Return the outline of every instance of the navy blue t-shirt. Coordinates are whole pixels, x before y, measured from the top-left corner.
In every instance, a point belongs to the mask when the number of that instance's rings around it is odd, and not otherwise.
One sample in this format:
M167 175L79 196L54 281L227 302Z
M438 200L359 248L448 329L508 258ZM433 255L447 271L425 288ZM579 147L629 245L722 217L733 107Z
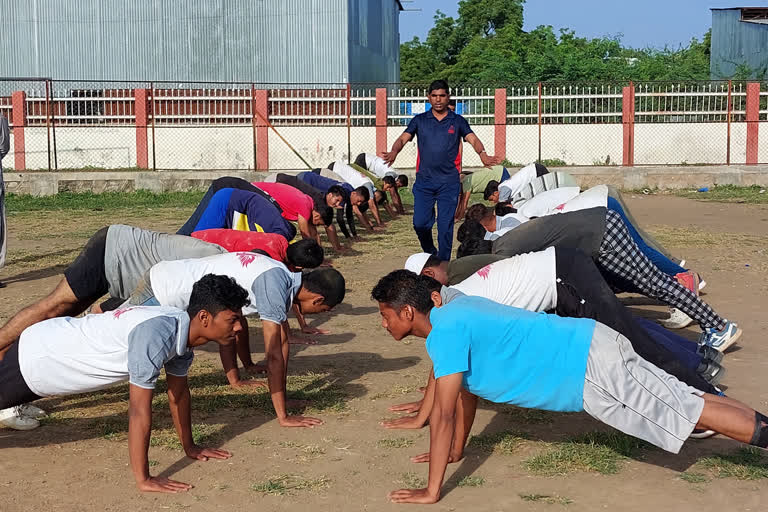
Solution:
M434 113L430 110L415 116L409 123L405 132L417 137L417 145L418 149L416 169L418 179L425 179L436 182L459 182L460 176L460 154L459 150L462 140L473 132L468 123L463 117L449 110L446 116L440 122L435 118Z

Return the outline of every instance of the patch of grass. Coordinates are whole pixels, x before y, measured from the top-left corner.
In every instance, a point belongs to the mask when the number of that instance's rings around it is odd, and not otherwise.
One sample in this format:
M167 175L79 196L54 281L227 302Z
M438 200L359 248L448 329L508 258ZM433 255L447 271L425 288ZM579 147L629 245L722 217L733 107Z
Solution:
M317 491L328 488L332 481L328 478L323 476L316 478L309 479L296 475L279 475L263 481L252 484L251 489L260 493L277 496L294 494L297 491Z
M414 472L407 472L402 474L398 482L402 484L407 488L416 489L421 488L425 488L427 483L427 479Z
M705 475L701 473L695 472L689 472L687 471L680 474L679 478L684 481L692 484L696 484L709 482L709 478Z
M248 441L249 445L254 446L262 446L266 444L267 442L266 440L258 438L256 438Z
M398 438L381 439L377 441L377 446L380 448L385 448L389 449L398 448L404 448L412 446L414 444L414 440L409 438L403 437Z
M711 186L707 192L698 192L698 189L687 189L671 190L669 193L676 196L705 201L746 203L755 204L763 204L768 203L768 193L765 188L757 185L749 186L721 185Z
M113 210L123 208L196 207L203 196L204 192L198 190L192 191L155 193L144 189L132 192L106 192L98 194L90 192L78 193L62 192L52 196L41 196L8 194L6 204L8 213L35 211L84 210Z
M479 487L484 485L485 481L484 477L478 476L466 476L460 480L457 484L458 487Z
M149 467L153 467L158 465L159 463L158 461L154 460L149 460L148 463Z
M592 471L604 474L614 474L619 472L625 459L636 454L643 449L650 447L648 443L618 432L593 432L562 443L557 443L554 448L543 454L537 455L526 460L524 464L527 469L534 473L548 476L563 475L579 471Z
M570 499L569 498L556 495L552 496L551 495L535 494L519 494L519 495L523 501L534 502L539 502L543 503L552 504L568 505L574 502Z
M468 443L468 447L475 448L485 452L493 452L508 455L514 453L519 446L526 440L526 435L522 433L513 431L503 431L497 433L476 435L471 437Z
M735 478L741 480L754 480L768 478L768 460L758 448L750 447L739 449L736 453L717 455L699 460L698 463L712 472L719 478Z
M564 413L558 413L536 409L523 408L509 405L503 405L500 410L509 415L515 420L525 423L533 424L548 423L554 421L558 414L562 415Z
M176 450L181 450L182 446L178 439L175 429L172 427L163 429L153 429L150 441L150 446ZM220 424L192 424L192 435L194 443L198 445L207 445L219 438L220 433L224 426Z

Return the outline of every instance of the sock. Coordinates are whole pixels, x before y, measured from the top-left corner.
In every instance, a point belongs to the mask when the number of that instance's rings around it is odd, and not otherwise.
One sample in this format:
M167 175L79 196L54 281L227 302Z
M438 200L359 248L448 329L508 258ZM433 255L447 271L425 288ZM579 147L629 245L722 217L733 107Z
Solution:
M768 417L758 412L755 412L755 429L749 445L757 446L763 448L768 448Z

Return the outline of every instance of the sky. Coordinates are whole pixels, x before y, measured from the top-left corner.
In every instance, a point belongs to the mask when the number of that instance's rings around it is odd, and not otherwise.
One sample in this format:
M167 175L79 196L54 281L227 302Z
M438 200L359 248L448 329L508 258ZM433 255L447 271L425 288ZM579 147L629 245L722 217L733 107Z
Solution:
M726 0L644 0L640 1L618 0L527 0L524 9L524 30L530 30L540 25L552 25L556 32L561 28L571 28L579 36L592 38L596 37L622 35L623 46L638 48L663 48L666 44L673 48L687 45L693 36L699 38L711 27L711 13L709 9L713 7L768 7L768 0L744 0L740 1ZM406 0L402 2L405 9L422 9L415 12L405 11L400 13L400 24L401 42L409 41L416 35L423 41L433 24L433 16L438 8L448 16L457 17L458 0Z

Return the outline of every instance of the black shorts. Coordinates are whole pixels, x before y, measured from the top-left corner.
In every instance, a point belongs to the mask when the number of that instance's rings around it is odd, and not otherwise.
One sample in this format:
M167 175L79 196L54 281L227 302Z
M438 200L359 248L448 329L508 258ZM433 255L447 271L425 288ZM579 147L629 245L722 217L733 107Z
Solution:
M366 160L366 154L364 153L360 153L356 158L354 162L357 165L363 168L367 169Z
M20 371L18 349L19 345L18 341L11 345L9 349L0 363L0 409L4 409L28 403L41 398L30 390Z
M79 301L89 301L94 302L99 298L107 293L109 287L105 273L105 266L104 262L108 227L104 227L95 233L88 241L79 255L64 273L67 282Z

